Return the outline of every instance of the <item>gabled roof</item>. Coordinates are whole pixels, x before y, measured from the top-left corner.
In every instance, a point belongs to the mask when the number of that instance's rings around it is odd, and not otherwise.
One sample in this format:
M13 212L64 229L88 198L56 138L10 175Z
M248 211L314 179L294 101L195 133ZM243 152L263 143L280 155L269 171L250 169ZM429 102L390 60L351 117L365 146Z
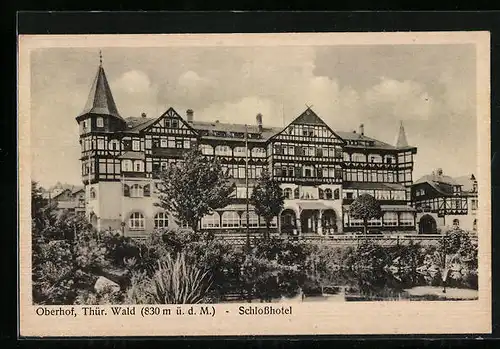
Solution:
M413 183L415 184L427 182L433 182L442 184L455 185L459 185L452 177L445 175L439 175L434 173L430 175L425 175Z
M340 137L336 131L335 131L318 116L310 107L306 107L308 108L283 128L276 128L276 132L273 136L277 136L284 132L290 126L295 124L316 125L320 125L325 127L337 138L343 143L346 141Z
M87 114L92 114L109 115L117 118L123 120L119 113L112 95L111 90L102 65L100 65L93 83L90 90L87 101L83 110L79 115L80 116Z

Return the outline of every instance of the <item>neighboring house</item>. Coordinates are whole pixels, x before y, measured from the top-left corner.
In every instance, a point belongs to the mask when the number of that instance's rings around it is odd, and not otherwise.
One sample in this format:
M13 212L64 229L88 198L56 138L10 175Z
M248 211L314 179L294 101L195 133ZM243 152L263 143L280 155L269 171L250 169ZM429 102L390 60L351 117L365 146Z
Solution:
M448 229L455 226L471 232L476 232L477 228L478 192L477 187L477 181L474 175L453 178L444 174L442 169L437 169L436 171L417 180L412 187L412 198L413 204L417 212L417 217L418 231L424 234L437 233L439 229Z
M410 205L410 187L412 183L413 157L417 149L408 145L402 123L395 144L391 145L366 136L362 124L358 132L336 132L309 107L285 127L264 127L262 114L257 115L255 125L201 121L195 120L193 110L188 110L184 118L171 108L157 118L149 118L144 114L138 118L123 118L118 112L102 65L100 65L84 109L76 118L80 128L81 172L88 200L86 211L96 228L122 229L126 236L140 236L157 228L178 226L169 213L154 205L158 201L156 191L157 175L161 168L181 162L184 152L198 146L206 157L219 157L225 169L229 170L236 184L235 197L230 205L202 219L201 228L206 230L235 231L246 229L246 214L245 159L248 154L249 193L264 169L268 169L274 179L280 182L285 198L284 210L271 224L274 229L287 233L310 234L335 234L362 230L362 222L349 216L349 205L358 195L369 193L382 201L383 217L369 222L371 228L383 231L415 231L415 211ZM252 232L265 228L265 222L251 208L248 219ZM247 154L245 138L248 144Z
M48 192L44 193L44 198L47 199L49 203L56 204L55 210L59 213L63 211L68 210L72 212L81 214L85 214L85 194L84 187L80 186L71 186L58 184L55 188L51 188Z

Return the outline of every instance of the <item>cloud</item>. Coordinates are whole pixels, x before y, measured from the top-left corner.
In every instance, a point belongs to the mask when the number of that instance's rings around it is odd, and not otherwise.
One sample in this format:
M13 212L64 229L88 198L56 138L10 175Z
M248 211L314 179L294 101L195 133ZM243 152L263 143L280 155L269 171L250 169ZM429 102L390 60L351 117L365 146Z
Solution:
M118 78L110 83L112 92L119 111L123 117L136 116L140 116L143 112L151 116L157 116L158 112L157 108L156 97L158 87L152 83L148 75L142 71L136 70L132 70L124 73Z
M382 77L379 83L373 86L364 93L364 101L369 117L384 117L389 116L396 119L405 120L428 120L430 116L433 101L430 95L421 84L410 80L400 81L384 77Z

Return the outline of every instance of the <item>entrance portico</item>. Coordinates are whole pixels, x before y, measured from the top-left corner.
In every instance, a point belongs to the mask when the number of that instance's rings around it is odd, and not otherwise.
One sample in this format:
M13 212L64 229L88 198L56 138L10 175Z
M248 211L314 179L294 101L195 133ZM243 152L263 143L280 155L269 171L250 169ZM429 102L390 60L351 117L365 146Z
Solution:
M325 235L340 233L342 228L341 222L339 220L341 215L337 215L335 209L321 202L310 202L295 202L285 206L285 208L280 215L281 231L283 233L294 235L310 234Z

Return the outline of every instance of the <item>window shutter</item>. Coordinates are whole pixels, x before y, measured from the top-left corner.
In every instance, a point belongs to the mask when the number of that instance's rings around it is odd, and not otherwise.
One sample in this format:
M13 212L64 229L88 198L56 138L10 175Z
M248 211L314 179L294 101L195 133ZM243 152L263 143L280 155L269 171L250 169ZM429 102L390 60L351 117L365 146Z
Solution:
M149 198L150 194L150 185L148 184L144 186L143 191L144 196L148 196Z
M128 185L126 184L124 184L123 190L123 194L124 196L129 197L130 195L130 189Z

